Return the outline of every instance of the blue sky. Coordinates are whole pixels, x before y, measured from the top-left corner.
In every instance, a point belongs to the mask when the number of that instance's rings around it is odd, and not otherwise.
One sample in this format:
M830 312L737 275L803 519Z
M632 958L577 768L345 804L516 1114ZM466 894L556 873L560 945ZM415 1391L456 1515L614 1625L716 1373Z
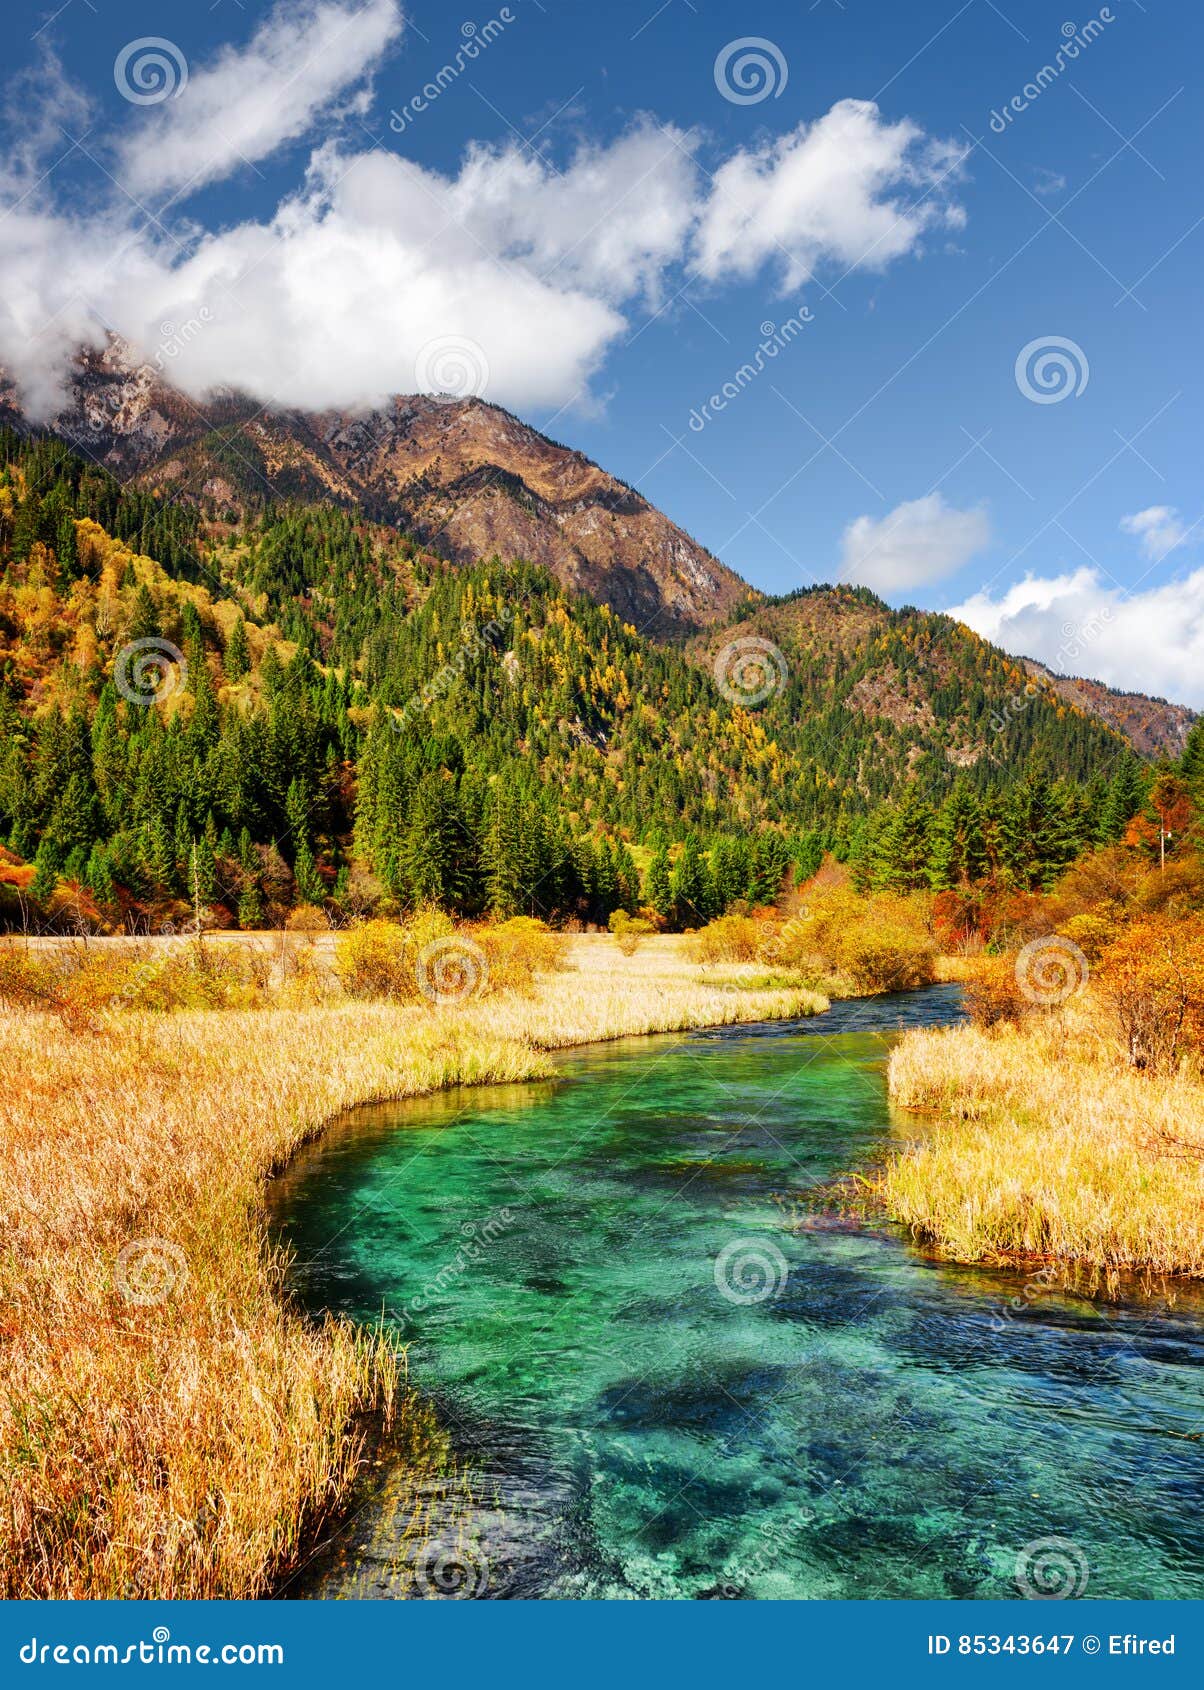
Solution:
M112 323L154 356L168 334L172 377L199 392L210 380L240 381L264 401L342 405L431 384L466 382L624 477L757 586L780 593L819 579L865 580L891 601L954 610L991 637L1054 665L1204 705L1204 533L1199 483L1201 222L1199 84L1204 15L1197 5L1130 0L1058 10L1036 0L764 0L511 1L396 7L392 0L306 0L290 5L69 0L69 5L9 7L11 161L0 228L0 357L32 392L52 396L56 362L83 327ZM137 79L149 37L175 92Z

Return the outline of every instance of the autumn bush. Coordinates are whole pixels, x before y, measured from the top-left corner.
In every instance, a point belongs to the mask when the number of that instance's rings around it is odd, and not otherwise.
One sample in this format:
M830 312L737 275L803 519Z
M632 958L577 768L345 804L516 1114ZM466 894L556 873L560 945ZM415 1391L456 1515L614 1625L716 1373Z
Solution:
M353 926L340 935L336 944L334 966L337 977L345 992L351 997L364 1000L414 1001L419 995L412 945L405 928L394 922L377 918Z
M845 979L855 991L869 994L913 988L933 981L937 949L928 927L928 905L922 897L904 897L883 893L860 896L847 886L837 886L808 897L799 913L783 927L776 953L777 962L814 974L816 970Z
M318 904L298 904L289 914L285 925L288 932L303 933L316 933L330 931L330 922L325 912Z
M0 948L0 1002L12 1008L44 1008L52 1011L72 1031L97 1031L104 1017L124 1011L169 1012L198 1009L248 1009L262 1003L267 983L262 960L245 950L219 949L180 937L166 945L159 942L103 950L94 945L66 943L46 951L29 952L15 946Z
M460 928L443 911L424 907L400 924L379 918L354 926L339 936L335 949L335 972L345 992L356 998L440 1002L506 991L530 992L537 975L562 967L567 940L536 918L519 916L501 923Z
M1204 1052L1204 918L1175 919L1159 916L1135 920L1102 953L1093 976L1098 994L1109 1010L1131 1066L1157 1075L1172 1072L1186 1060L1197 1061Z
M656 931L654 923L646 917L638 915L634 916L624 909L619 909L611 913L608 922L609 930L614 936L622 954L629 957L635 955L642 938Z
M695 953L700 961L706 964L755 961L761 956L772 931L749 915L729 913L711 921L698 931L694 938Z
M539 974L554 972L564 966L567 950L567 939L536 918L519 916L494 926L477 929L472 936L484 955L488 973L482 987L489 992L514 991L530 993Z
M964 989L964 999L967 1012L974 1026L985 1031L1006 1025L1019 1026L1033 1010L1033 1004L1023 993L1017 978L1015 955L986 955L977 961Z

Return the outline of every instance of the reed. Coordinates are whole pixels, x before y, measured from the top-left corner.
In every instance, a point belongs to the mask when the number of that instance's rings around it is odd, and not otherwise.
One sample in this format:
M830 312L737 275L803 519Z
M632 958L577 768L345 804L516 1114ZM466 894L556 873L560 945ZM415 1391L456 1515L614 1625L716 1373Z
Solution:
M1204 1276L1204 1085L1186 1068L1171 1075L1151 1075L1132 1068L1099 1006L1084 992L1059 1012L989 1032L969 1026L908 1032L892 1052L888 1069L892 1101L905 1109L939 1117L936 1125L909 1124L920 1135L894 1155L881 1180L880 1193L890 1213L952 1260L980 1262L1049 1258L1105 1271Z
M562 973L538 978L533 990L436 1007L336 1000L292 1008L101 1012L80 1024L44 1008L0 1009L0 1192L3 1391L0 1395L0 1459L7 1505L0 1514L0 1596L11 1597L211 1598L260 1596L295 1562L309 1533L344 1500L364 1457L357 1423L369 1409L394 1416L401 1444L421 1445L427 1426L392 1344L335 1319L316 1327L292 1311L284 1294L285 1261L268 1240L261 1208L265 1179L326 1122L348 1107L464 1083L505 1082L551 1073L550 1050L584 1041L817 1011L825 1000L799 989L755 989L755 968L698 969L675 939L649 939L632 958L604 936L573 940Z

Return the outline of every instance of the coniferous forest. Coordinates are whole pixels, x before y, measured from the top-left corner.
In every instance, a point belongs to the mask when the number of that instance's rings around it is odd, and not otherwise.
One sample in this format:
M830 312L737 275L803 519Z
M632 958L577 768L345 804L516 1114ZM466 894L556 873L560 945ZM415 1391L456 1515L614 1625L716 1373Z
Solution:
M647 911L668 927L695 927L738 902L771 903L789 875L808 877L828 852L851 865L856 884L880 890L1044 889L1087 847L1117 840L1146 803L1152 775L1117 733L1032 685L1011 661L948 618L889 609L865 589L815 589L767 607L786 678L765 702L745 707L721 684L724 642L747 633L749 611L683 646L659 644L533 565L495 558L459 568L346 506L267 503L239 513L125 487L56 438L0 434L0 903L4 925L151 930L203 908L213 925L277 925L299 906L321 906L332 920L435 903L454 912L604 923L615 910Z

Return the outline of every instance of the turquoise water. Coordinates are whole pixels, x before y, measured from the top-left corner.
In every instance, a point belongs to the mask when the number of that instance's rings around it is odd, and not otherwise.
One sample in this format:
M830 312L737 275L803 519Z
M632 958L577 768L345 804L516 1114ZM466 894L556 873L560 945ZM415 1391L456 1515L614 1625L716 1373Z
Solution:
M932 1264L891 1232L799 1211L798 1193L870 1162L895 1133L923 1127L890 1118L882 1062L898 1026L953 1018L956 987L850 1004L814 1021L629 1041L565 1056L560 1081L467 1091L358 1113L305 1155L278 1185L275 1216L296 1253L295 1286L307 1306L390 1323L409 1344L411 1372L451 1434L464 1476L451 1497L432 1487L433 1523L426 1539L407 1538L396 1520L397 1485L386 1467L361 1498L330 1555L319 1556L295 1590L307 1595L538 1597L1006 1597L1041 1590L1135 1597L1204 1596L1203 1314L1199 1302L1092 1305L1010 1276Z

